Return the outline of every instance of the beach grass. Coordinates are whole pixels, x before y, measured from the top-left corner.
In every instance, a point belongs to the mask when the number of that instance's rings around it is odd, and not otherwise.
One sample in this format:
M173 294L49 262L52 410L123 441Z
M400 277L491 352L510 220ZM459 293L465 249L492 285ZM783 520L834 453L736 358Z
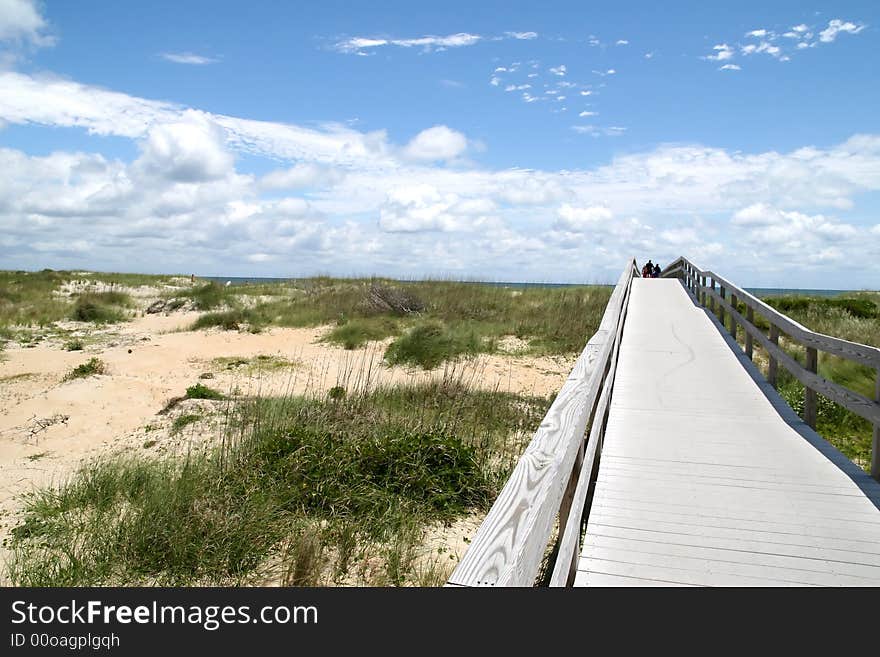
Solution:
M880 294L873 292L855 292L832 298L801 295L769 296L762 300L808 328L817 332L880 348ZM863 469L869 470L871 461L872 426L869 422L819 394L817 408L817 432ZM818 373L823 377L869 398L874 396L876 371L870 368L836 356L819 352ZM782 367L778 370L778 387L780 394L799 415L803 415L804 387ZM803 364L805 360L805 349L782 335L780 344L793 357ZM766 376L766 353L760 362ZM765 330L769 326L763 321Z
M205 314L192 325L193 330L216 327L228 330L260 330L268 326L303 327L331 324L335 327L322 339L353 349L372 341L395 337L395 342L388 349L388 362L409 363L429 368L464 354L494 352L499 338L512 335L527 342L527 354L536 355L578 353L597 328L612 290L610 286L576 286L557 288L514 288L497 285L443 281L394 282L383 279L335 279L323 278L287 281L283 286L287 293L246 307L240 300L227 300L228 310ZM402 313L399 309L378 307L371 302L371 292L376 286L411 299L421 310Z
M510 472L527 436L536 428L548 405L547 399L472 389L460 380L446 378L432 383L350 391L334 398L309 396L250 399L231 404L218 446L206 452L193 450L163 458L126 454L89 463L62 485L40 489L26 497L22 520L12 531L7 573L14 584L40 586L126 584L242 584L260 581L267 563L274 563L284 584L355 583L402 585L439 578L430 561L421 560L421 543L429 526L451 522L473 510L485 510Z

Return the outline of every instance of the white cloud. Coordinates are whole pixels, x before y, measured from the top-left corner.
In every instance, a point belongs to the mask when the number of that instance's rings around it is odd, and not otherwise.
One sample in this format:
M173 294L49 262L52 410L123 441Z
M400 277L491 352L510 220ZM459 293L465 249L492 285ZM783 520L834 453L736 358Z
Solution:
M410 160L431 162L441 160L451 160L461 156L467 150L468 142L465 136L461 133L451 129L444 125L438 125L422 131L409 142L403 150L404 157Z
M491 76L489 83L493 86L499 86L501 81L497 76L493 76L492 78Z
M174 63L193 65L205 65L215 63L220 60L217 58L209 57L186 52L182 53L162 53L161 57Z
M188 110L179 122L159 124L149 131L142 145L142 154L135 164L151 175L158 176L177 182L204 182L225 177L231 173L233 168L233 158L225 148L222 130L204 113Z
M731 59L734 54L734 49L726 43L713 46L715 53L714 55L707 55L705 59L716 61L725 61Z
M485 38L480 35L461 32L444 36L428 35L416 38L402 39L394 39L363 37L354 37L335 43L333 48L339 52L347 54L361 54L369 49L387 46L394 46L406 48L420 47L427 51L469 46L474 45Z
M555 225L556 228L573 232L585 232L603 225L613 218L613 213L608 207L600 206L577 207L566 203L561 206L558 211L558 219Z
M732 225L748 229L747 237L751 242L777 248L782 247L784 251L803 248L807 245L811 246L814 252L823 244L846 241L857 236L858 232L854 226L820 214L810 215L796 211L783 211L763 203L756 203L740 210L734 214L731 221Z
M830 20L826 29L822 30L819 34L819 40L824 43L830 43L834 41L840 33L844 33L857 34L863 30L865 25L861 24L857 24L839 19Z
M768 30L764 29L757 29L746 33L746 37L763 38L768 35Z
M734 64L725 64L718 69L721 70L734 70L738 71L741 70L741 66Z
M498 41L506 39L521 40L533 40L538 38L538 33L531 31L508 31L502 36L493 37L463 32L443 36L433 35L427 35L414 38L352 37L334 43L332 48L338 52L345 54L366 55L370 50L382 47L392 46L404 48L422 48L423 52L438 52L451 48L472 46L484 41Z
M743 55L750 55L754 54L765 53L774 57L779 57L781 53L781 48L765 41L763 41L758 44L749 44L742 47L741 51Z
M624 127L614 126L605 127L593 125L575 125L571 127L576 133L585 134L595 137L604 136L620 136L627 130Z
M655 53L653 52L648 52L644 54L644 58L647 59L651 59L654 57Z
M584 90L580 91L580 93L581 96L589 96L593 94L593 91L591 90Z
M519 91L531 88L532 85L528 84L522 84L518 85L510 85L506 86L504 90L507 92L515 91Z
M538 38L538 33L531 31L526 32L505 32L505 35L514 39L521 40L532 40Z
M628 45L629 45L629 41L624 39L621 39L616 41L615 45L619 46Z
M39 10L39 5L33 0L0 0L0 42L15 45L29 45L37 47L51 46L55 43L55 39L48 31L49 27L47 22Z
M548 70L551 73L558 76L565 76L567 70L564 64L557 67L552 67Z
M589 111L581 111L578 116L581 117L586 117L598 115L598 113L597 112Z
M270 172L260 179L260 186L264 189L302 189L320 186L324 187L331 186L341 181L344 177L344 172L334 168L308 163L301 163L287 169L281 169Z
M83 128L92 134L142 138L154 125L178 122L189 110L175 104L144 99L52 77L35 77L9 72L0 74L0 117L14 124L34 124ZM345 165L387 162L389 148L384 132L363 133L332 124L319 130L288 124L249 120L221 115L210 115L211 121L223 129L226 142L237 150L271 156Z
M739 271L762 271L779 256L787 283L794 280L798 266L808 273L816 256L830 262L837 252L856 274L850 286L878 277L875 223L846 219L842 213L880 189L880 135L859 135L829 148L806 147L787 152L738 153L696 144L662 147L615 157L603 166L562 171L443 166L442 161L466 157L469 140L443 125L429 128L403 147L390 143L384 131L366 133L331 125L314 128L216 115L51 78L0 73L0 121L77 128L131 139L142 151L134 161L126 162L88 153L56 153L40 158L0 147L0 258L11 267L78 266L179 270L224 273L271 271L281 275L377 271L393 275L457 272L549 280L612 280L630 253L649 253L656 258L675 257L689 238L688 224L699 221L703 247L686 245L689 253L720 257L720 243L732 277ZM259 178L235 171L235 152L256 153L279 160L279 169ZM610 137L623 131L619 126L578 126L585 134ZM568 249L577 247L583 256L573 264ZM757 265L748 256L752 251L763 254ZM273 199L279 189L289 197Z

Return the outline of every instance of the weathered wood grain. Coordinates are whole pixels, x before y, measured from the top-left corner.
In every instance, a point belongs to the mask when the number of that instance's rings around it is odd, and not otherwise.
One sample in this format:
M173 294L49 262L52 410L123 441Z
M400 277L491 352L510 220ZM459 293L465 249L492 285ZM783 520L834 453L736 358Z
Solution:
M478 530L469 548L448 581L452 585L475 586L529 586L533 585L580 448L583 443L587 424L600 392L601 383L605 376L626 294L636 270L634 261L630 259L609 300L598 331L591 338L509 479Z
M626 315L631 287L628 286L618 322L609 369L603 381L601 394L594 413L594 418L590 429L585 456L579 470L578 482L558 546L556 560L551 577L550 587L568 586L573 582L576 572L577 559L580 551L580 537L587 498L600 449L615 375L621 337Z

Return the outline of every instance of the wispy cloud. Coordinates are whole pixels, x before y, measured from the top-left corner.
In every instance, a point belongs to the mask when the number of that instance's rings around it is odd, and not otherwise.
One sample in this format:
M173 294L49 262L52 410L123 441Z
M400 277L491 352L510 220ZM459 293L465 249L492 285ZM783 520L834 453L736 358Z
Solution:
M586 134L594 137L605 136L622 136L626 131L626 127L612 126L605 127L593 125L573 125L571 129L580 134Z
M160 55L162 58L173 63L189 65L206 65L216 63L220 61L219 58L199 55L190 52L174 53L167 53L167 52Z
M856 24L851 22L838 19L834 19L828 22L828 27L819 33L819 40L824 43L830 43L834 41L840 33L857 34L863 30L865 26L864 24Z
M629 41L625 39L620 39L615 42L615 46L620 46L629 45Z
M372 50L383 47L416 48L421 48L423 52L438 52L451 48L456 48L472 46L485 41L520 40L533 40L538 38L538 33L533 31L509 31L500 36L491 36L462 32L443 36L437 35L429 35L413 38L359 37L351 37L338 41L332 45L332 49L343 54L366 55Z
M505 32L505 36L518 40L532 40L538 37L538 33L531 31L526 32Z
M558 76L565 76L567 71L566 67L564 64L557 67L552 67L548 70L551 73Z
M737 71L742 70L740 66L736 64L725 64L718 69L721 70L732 70Z

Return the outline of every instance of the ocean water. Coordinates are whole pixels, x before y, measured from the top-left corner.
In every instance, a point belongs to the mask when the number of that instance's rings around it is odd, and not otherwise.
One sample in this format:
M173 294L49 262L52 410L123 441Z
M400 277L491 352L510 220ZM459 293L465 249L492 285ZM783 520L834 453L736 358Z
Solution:
M745 290L759 297L793 295L829 297L840 296L850 291L845 290L819 289L773 288L745 288ZM214 281L222 285L228 283L234 286L240 285L282 283L293 279L287 278L265 277L208 277L201 277L205 280ZM465 283L479 284L517 289L528 288L553 288L572 287L580 284L560 283L518 282L489 282L467 281Z

